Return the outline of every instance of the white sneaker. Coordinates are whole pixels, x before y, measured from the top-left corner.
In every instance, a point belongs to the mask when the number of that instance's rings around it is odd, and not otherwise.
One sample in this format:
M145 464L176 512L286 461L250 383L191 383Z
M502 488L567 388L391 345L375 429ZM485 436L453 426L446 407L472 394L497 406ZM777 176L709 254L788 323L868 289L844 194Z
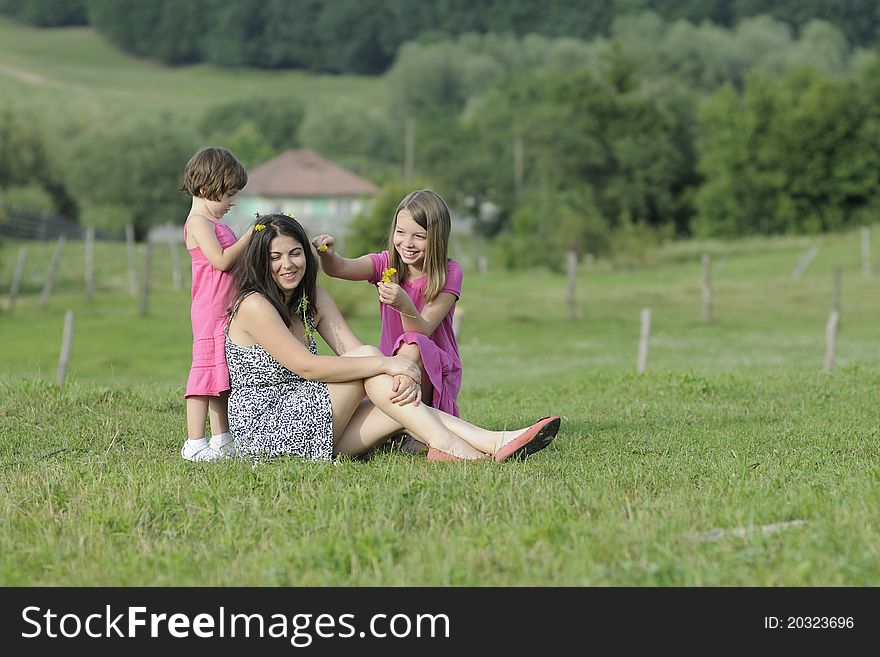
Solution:
M218 459L232 458L232 457L236 456L236 451L234 439L230 437L226 441L222 442L212 437L209 442L209 446L216 455Z
M181 450L181 456L186 460L194 462L199 461L217 461L220 455L208 444L204 444L194 447L190 444L194 441L186 440Z

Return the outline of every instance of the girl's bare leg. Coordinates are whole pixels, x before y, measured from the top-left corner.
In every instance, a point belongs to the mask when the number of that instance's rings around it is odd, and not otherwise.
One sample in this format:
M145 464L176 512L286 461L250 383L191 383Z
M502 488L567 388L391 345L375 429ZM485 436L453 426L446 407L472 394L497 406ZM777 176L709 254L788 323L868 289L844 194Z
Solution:
M191 396L186 398L186 411L187 433L188 438L194 440L203 439L205 436L205 426L209 410L210 397L204 396Z
M229 431L227 405L229 393L225 392L217 397L208 397L207 413L212 435L218 435Z

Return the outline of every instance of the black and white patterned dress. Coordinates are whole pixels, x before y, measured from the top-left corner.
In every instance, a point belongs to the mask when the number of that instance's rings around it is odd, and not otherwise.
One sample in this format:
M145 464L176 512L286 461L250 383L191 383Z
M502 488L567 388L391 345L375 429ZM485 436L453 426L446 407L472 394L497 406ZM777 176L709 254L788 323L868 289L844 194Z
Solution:
M306 380L283 366L259 344L248 347L239 346L229 339L227 326L225 350L230 379L231 391L228 402L229 425L239 455L256 458L267 458L281 456L296 456L311 460L328 460L332 458L333 441L332 410L327 384L323 382ZM317 355L315 339L309 338L309 350ZM309 320L314 329L314 315L310 313Z

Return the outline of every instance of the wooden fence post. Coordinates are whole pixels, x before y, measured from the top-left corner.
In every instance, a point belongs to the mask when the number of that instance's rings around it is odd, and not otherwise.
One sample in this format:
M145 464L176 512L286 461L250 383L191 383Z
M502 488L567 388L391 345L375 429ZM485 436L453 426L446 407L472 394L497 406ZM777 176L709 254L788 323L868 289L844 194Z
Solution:
M462 318L463 313L464 315L464 310L462 307L456 306L456 308L452 318L452 326L454 335L457 341L458 340L461 328Z
M27 255L27 251L26 247L21 247L19 251L10 287L9 312L13 312L16 301Z
M647 366L651 319L651 312L650 308L644 308L641 312L641 324L637 363L637 372L640 374L644 372Z
M837 313L836 327L836 331L840 331L841 321L841 290L842 268L841 266L835 266L833 276L832 299L832 311Z
M45 282L43 288L39 304L41 308L45 307L48 303L54 283L60 261L61 253L66 239L62 234L58 239L50 264Z
M704 253L701 258L702 274L703 317L704 322L710 323L713 318L713 308L711 282L711 276L710 255Z
M569 321L575 319L576 313L576 286L577 264L577 256L575 251L571 250L567 252L567 263L568 285L567 295L568 317Z
M150 276L152 256L152 244L148 240L145 244L145 250L142 276L143 276L141 291L141 300L139 312L140 316L145 316L148 312L149 307L150 285Z
M405 120L405 130L404 177L404 181L411 181L414 175L415 134L415 120L412 116Z
M87 227L85 234L85 242L84 246L85 252L85 295L88 300L94 297L94 262L95 258L94 253L95 231L94 227Z
M826 326L826 343L825 366L826 371L831 371L835 362L837 345L837 339L839 324L839 314L837 310L832 310L829 316Z
M136 295L137 291L136 258L134 235L134 226L130 223L125 226L128 261L128 267L129 289L131 295Z
M73 337L74 319L74 314L72 310L67 310L65 316L62 342L56 378L56 382L59 387L64 386L69 362Z
M862 264L863 274L865 278L870 278L872 273L871 269L870 252L870 229L867 227L861 227L861 242Z
M802 256L792 274L793 280L798 280L803 274L807 267L816 256L818 252L818 247L814 245Z
M168 244L171 256L172 269L173 289L178 292L182 286L182 279L180 258L178 249L175 240L171 237L169 237Z
M514 196L517 201L521 199L524 180L524 150L522 137L515 137L513 145L514 181Z

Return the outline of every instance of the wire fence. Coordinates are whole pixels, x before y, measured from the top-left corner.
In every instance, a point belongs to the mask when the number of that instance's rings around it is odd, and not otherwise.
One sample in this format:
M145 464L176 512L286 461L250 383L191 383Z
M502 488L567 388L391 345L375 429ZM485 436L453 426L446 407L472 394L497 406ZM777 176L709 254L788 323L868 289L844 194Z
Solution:
M68 239L84 239L86 228L75 221L61 216L53 215L36 210L3 205L0 208L0 236L15 239L44 240L55 240L62 236ZM125 239L124 233L120 231L110 231L99 229L95 231L95 238L102 240L120 241Z

